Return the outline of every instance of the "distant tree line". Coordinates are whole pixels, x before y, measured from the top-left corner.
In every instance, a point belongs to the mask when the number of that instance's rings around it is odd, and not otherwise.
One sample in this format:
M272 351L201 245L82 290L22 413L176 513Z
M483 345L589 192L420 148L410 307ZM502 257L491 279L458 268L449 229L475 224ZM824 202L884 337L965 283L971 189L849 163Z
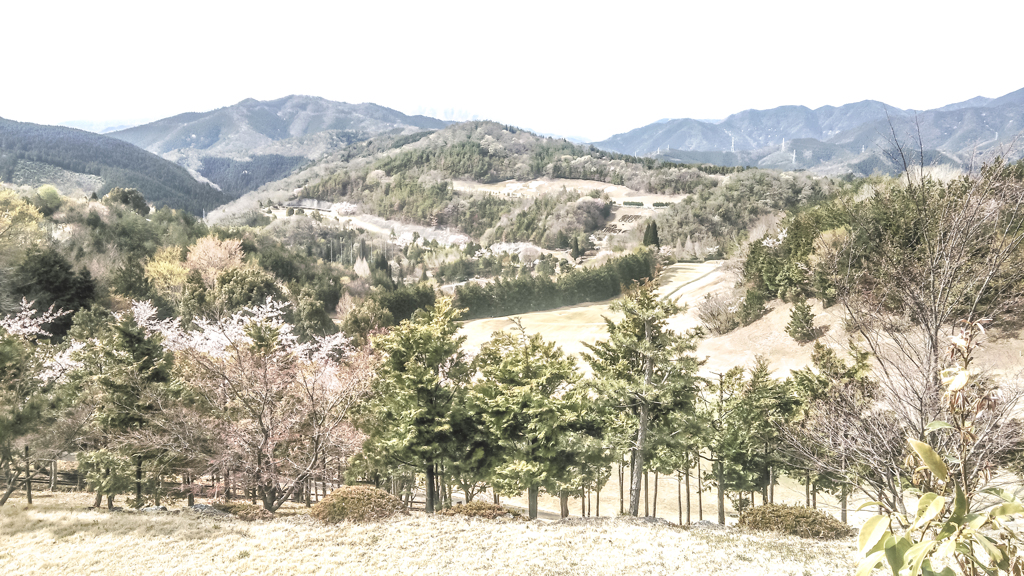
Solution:
M554 281L544 275L521 274L512 279L501 279L485 284L470 283L457 287L455 293L455 302L458 307L467 309L466 319L517 314L612 298L621 294L623 287L633 282L652 277L656 262L654 253L646 249L639 249L632 253L612 259L597 268L578 267L560 275Z

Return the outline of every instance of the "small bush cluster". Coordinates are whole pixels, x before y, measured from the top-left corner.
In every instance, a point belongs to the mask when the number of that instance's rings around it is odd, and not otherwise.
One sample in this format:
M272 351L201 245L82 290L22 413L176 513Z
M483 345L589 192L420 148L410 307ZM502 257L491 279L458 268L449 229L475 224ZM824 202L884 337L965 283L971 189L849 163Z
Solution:
M740 515L738 522L740 527L751 530L778 532L808 538L830 540L849 537L854 534L854 530L848 525L825 513L815 509L806 507L770 504L745 509Z
M216 502L211 505L216 509L231 514L244 521L264 521L271 520L275 517L274 513L260 506L242 502L226 501L228 502Z
M740 323L738 316L738 303L720 293L709 294L697 305L698 317L704 326L714 335L723 335L739 327Z
M335 490L324 499L313 506L310 515L314 518L325 523L336 523L344 521L357 522L373 522L387 519L399 514L409 515L406 508L399 498L385 491L369 486L343 486Z
M462 516L489 519L499 519L503 518L518 519L524 519L523 515L521 511L497 504L480 501L475 501L465 504L444 508L436 513L445 516Z

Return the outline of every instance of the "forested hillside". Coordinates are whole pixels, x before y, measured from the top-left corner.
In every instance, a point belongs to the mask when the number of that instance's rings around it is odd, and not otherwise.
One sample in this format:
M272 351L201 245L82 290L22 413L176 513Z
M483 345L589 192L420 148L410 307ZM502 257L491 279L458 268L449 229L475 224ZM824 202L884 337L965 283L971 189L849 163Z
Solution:
M18 122L0 119L0 181L12 181L19 162L32 162L56 166L70 172L98 176L104 181L97 195L102 195L115 187L139 189L148 201L158 207L166 206L186 210L194 214L200 214L225 202L228 198L224 193L198 181L184 168L137 147L117 139L70 128ZM35 186L45 183L40 181L23 182Z

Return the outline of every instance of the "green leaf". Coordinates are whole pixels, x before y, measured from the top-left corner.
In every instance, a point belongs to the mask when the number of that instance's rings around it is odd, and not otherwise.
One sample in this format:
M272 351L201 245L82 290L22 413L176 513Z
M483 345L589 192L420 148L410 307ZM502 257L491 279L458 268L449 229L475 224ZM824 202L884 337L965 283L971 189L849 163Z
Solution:
M895 539L892 533L886 530L873 547L865 552L866 557L878 551L882 551L894 545Z
M880 551L870 555L862 561L859 565L855 576L870 576L871 573L879 563L884 555L884 552Z
M910 530L914 530L924 525L936 517L943 509L945 505L946 499L933 493L927 493L919 500L916 520Z
M989 519L988 515L984 514L970 514L965 517L965 521L969 528L976 530L985 524Z
M928 432L940 429L952 428L952 425L943 421L938 420L928 423L925 427L925 432Z
M955 550L957 542L957 539L949 539L939 546L935 554L940 557L947 557L951 555Z
M1006 502L1017 502L1018 500L1014 494L1004 489L1000 488L989 488L981 491L981 492L999 497Z
M977 532L974 537L981 545L990 558L991 562L994 564L998 564L1004 560L1005 556L1003 552L990 540L985 536Z
M855 511L860 511L868 507L873 506L884 506L882 502L878 501L870 501L864 503L858 507Z
M946 465L939 456L928 444L912 439L907 439L914 450L921 458L932 473L942 481L948 481L948 471Z
M915 544L908 549L904 556L904 560L906 564L910 564L911 568L909 572L910 576L916 576L921 573L921 565L934 545L933 541L929 540Z
M884 551L886 558L894 576L899 576L899 573L903 568L905 564L905 555L912 545L911 541L904 537L899 538L892 538L887 542L887 546Z
M858 550L863 553L873 548L875 544L879 541L888 528L887 517L883 516L873 516L863 525L859 534L858 543Z
M1024 512L1024 506L1016 502L1006 502L1006 503L993 507L989 512L989 517L994 519L1000 517Z

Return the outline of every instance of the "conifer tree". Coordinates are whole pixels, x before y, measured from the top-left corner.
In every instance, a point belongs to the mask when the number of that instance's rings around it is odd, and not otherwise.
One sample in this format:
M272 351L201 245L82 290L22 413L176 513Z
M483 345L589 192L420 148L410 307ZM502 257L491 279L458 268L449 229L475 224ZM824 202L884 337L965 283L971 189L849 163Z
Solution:
M656 280L650 280L642 284L635 283L623 298L613 303L612 310L624 314L624 319L617 323L605 318L609 338L587 347L592 351L585 356L596 374L603 382L604 392L628 420L634 460L631 482L629 513L635 517L638 513L643 474L652 433L666 432L660 424L667 419L667 414L691 412L699 379L696 373L702 362L692 355L701 334L699 329L680 335L667 328L667 320L683 310L672 301L660 299L656 293Z
M805 343L816 339L818 335L817 330L814 326L814 314L811 306L805 301L800 301L795 304L791 312L790 321L786 327L786 332L798 342Z
M643 239L643 245L660 247L660 241L658 234L656 222L652 220L646 226Z
M432 308L420 312L374 341L375 348L384 356L373 379L373 397L364 409L362 423L369 436L364 451L378 454L381 458L422 470L426 476L426 512L433 513L437 504L435 481L438 466L461 455L452 432L453 417L464 397L471 376L470 365L461 349L466 337L457 335L460 312L449 298L441 298Z
M585 402L575 361L552 343L544 341L539 334L527 335L520 321L516 319L514 332L497 332L482 348L474 364L483 376L482 382L474 388L473 401L485 424L497 441L498 459L492 473L492 482L498 491L505 493L527 492L529 517L537 518L538 494L541 487L557 494L559 486L575 483L572 472L587 458L577 448L585 448L586 442L569 441L581 428L582 423L575 405Z

